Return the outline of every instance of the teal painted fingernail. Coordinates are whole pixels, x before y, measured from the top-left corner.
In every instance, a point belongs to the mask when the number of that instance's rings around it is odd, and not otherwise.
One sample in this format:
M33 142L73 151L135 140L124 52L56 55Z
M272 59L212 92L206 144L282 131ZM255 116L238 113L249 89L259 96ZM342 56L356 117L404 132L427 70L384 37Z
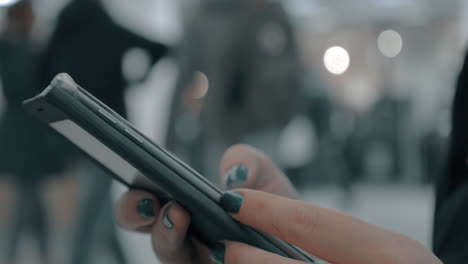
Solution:
M170 203L165 209L163 213L163 221L162 219L164 226L168 229L172 229L174 226L173 222L171 220L169 215L169 211L172 206L172 203Z
M247 180L249 172L248 168L242 165L237 165L233 167L226 173L225 180L225 186L228 188L233 188L238 187Z
M224 193L220 200L220 204L227 212L235 214L239 212L242 206L244 198L242 194L235 192L234 192L229 191Z
M154 204L154 200L150 199L142 199L144 200L140 200L137 205L137 211L140 216L144 218L149 219L155 217Z
M222 244L217 244L211 248L211 257L213 261L217 264L224 264L225 252L225 246Z

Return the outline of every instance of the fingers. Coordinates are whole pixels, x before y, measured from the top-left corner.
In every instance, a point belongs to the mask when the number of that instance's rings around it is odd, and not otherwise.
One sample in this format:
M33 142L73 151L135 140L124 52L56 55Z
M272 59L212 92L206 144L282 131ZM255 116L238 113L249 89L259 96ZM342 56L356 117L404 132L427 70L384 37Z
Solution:
M220 169L221 181L226 189L243 188L256 189L287 197L297 197L297 193L287 177L280 171L266 155L255 149L246 145L235 145L225 152L221 161Z
M123 228L135 231L148 232L151 230L151 226L154 224L156 215L158 214L160 206L158 199L153 195L147 192L138 190L133 190L123 195L117 203L115 211L117 222Z
M322 208L302 202L258 191L244 189L226 193L220 202L226 210L232 213L234 218L243 223L278 237L290 243L300 247L318 257L333 263L378 263L383 260L404 254L410 259L415 260L422 256L426 262L387 262L391 263L435 263L430 261L433 255L416 242L404 236L364 222L347 215L331 210ZM420 255L412 253L408 248L424 254Z
M210 257L207 249L202 247L200 243L194 243L187 233L190 223L190 216L177 202L169 202L161 208L158 199L153 195L145 191L131 190L122 197L117 204L116 209L117 223L124 228L136 231L151 233L151 236L154 249L159 258L165 263L175 264L190 263L195 259L200 260L202 256L206 259Z
M221 247L217 248L212 251L212 257L217 263L234 264L254 263L259 264L303 264L303 262L298 261L285 258L272 253L267 252L251 246L245 244L234 242L227 242L225 248Z
M152 239L154 250L161 260L165 263L177 264L181 263L190 263L196 254L193 250L191 241L187 237L187 233L190 222L190 216L177 202L169 202L161 209L155 225L152 230Z

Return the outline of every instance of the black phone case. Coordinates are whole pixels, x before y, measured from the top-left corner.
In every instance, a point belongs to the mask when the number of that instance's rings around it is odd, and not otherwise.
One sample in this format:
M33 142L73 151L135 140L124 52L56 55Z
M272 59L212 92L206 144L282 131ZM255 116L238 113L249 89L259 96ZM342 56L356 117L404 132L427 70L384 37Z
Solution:
M152 182L157 184L163 193L157 191L153 188L140 185L135 187L156 191L158 196L168 200L173 199L180 203L184 208L190 212L192 221L190 231L199 239L209 246L222 241L239 241L282 256L313 263L313 259L301 250L277 238L261 232L236 221L218 205L222 192L188 166L152 142L139 132L125 120L80 87L66 74L59 74L41 94L24 102L24 108L42 121L48 124L64 120L70 120L86 131L134 167ZM130 187L136 186L115 175L116 179Z

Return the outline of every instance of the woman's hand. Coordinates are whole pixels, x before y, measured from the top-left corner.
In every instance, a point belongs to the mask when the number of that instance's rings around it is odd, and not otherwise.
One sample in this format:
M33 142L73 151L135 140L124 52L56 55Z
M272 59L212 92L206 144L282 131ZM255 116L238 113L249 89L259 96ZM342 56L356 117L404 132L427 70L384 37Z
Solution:
M240 189L233 192L227 192L222 196L221 204L234 218L243 223L278 237L328 262L338 264L372 264L376 263L387 264L429 264L442 263L431 252L412 239L401 234L372 225L340 212L318 207L301 201L294 200L255 190ZM213 255L221 256L224 254L224 263L230 264L247 263L290 264L297 264L302 262L283 258L271 253L260 250L244 244L229 241L224 248L217 249L218 253Z
M144 191L132 190L125 194L117 204L116 211L117 221L119 225L127 229L151 234L154 249L160 260L166 264L213 263L209 250L204 245L187 235L187 230L190 223L190 216L177 202L170 202L162 206L155 196ZM297 196L294 189L285 175L275 167L273 163L262 153L250 147L243 145L237 145L227 150L223 156L220 168L221 181L226 189L237 188L251 188L292 198Z
M286 177L262 154L248 146L234 146L226 152L221 163L222 182L229 188L249 188L258 190L239 189L224 194L221 201L222 206L237 220L258 229L276 236L309 252L314 255L334 264L365 264L369 263L396 264L406 263L411 264L424 264L441 263L432 253L417 242L403 235L363 222L348 215L295 200L296 193ZM118 223L128 229L151 233L155 252L163 262L168 264L189 263L213 263L211 259L218 263L236 264L240 263L297 264L302 262L285 258L241 243L227 241L224 245L210 250L186 234L190 221L190 216L181 206L172 201L161 208L156 198L149 193L138 191L130 191L119 201L116 212Z

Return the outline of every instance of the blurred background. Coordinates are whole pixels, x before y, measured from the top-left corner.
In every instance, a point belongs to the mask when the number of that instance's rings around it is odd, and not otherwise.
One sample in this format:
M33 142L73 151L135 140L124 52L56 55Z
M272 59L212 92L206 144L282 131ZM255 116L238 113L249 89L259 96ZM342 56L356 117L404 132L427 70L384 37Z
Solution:
M261 149L274 159L299 189L304 200L323 206L347 212L365 220L404 233L430 247L434 196L432 184L443 166L449 132L451 104L457 76L463 61L468 30L468 0L443 1L361 0L344 1L300 0L269 1L265 0L57 0L0 0L0 159L0 241L0 263L158 263L152 252L148 237L119 230L113 225L112 202L124 189L101 174L105 174L74 151L69 145L21 112L18 103L42 90L57 72L69 72L78 83L123 115L158 143L165 146L216 183L218 163L224 149L235 143L248 143Z

